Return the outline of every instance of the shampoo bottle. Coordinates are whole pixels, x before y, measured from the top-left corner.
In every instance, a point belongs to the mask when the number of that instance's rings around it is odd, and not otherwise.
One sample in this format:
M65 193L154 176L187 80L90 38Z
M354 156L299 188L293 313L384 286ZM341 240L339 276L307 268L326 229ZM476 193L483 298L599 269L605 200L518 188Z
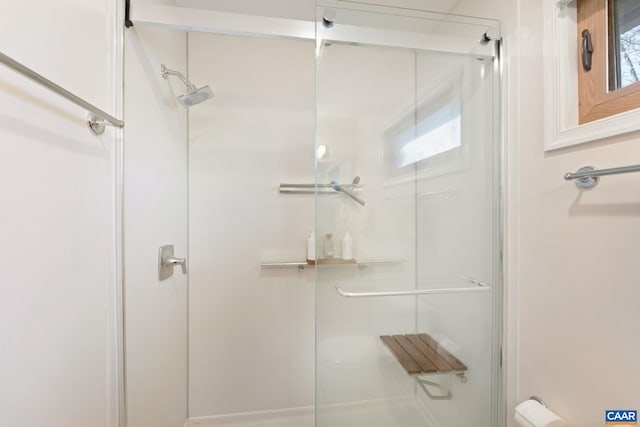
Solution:
M307 261L314 261L315 263L316 257L316 244L315 235L314 231L312 231L309 236L307 240Z
M333 238L333 234L328 232L325 236L324 243L324 254L323 254L325 259L333 259L334 255Z

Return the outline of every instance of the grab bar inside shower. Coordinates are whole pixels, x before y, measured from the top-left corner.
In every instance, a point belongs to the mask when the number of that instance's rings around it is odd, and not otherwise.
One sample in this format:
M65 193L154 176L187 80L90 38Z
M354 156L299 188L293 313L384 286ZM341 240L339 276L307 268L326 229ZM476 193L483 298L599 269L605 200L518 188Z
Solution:
M90 113L87 118L87 124L91 132L95 135L99 135L103 133L106 125L110 125L119 128L124 128L124 122L115 118L104 111L96 107L27 67L6 55L0 52L0 62L9 68L61 96L86 110Z
M359 183L361 178L358 176L349 184L340 184L334 180L329 184L297 184L281 183L278 191L282 194L335 194L344 194L362 206L366 203L358 196L354 192L360 191L362 187Z
M478 292L485 292L491 290L491 286L482 282L475 282L477 286L473 287L447 288L425 289L401 291L373 292L354 292L346 291L336 284L335 288L336 290L341 297L353 298L376 297L408 296L413 296L439 294L469 293Z

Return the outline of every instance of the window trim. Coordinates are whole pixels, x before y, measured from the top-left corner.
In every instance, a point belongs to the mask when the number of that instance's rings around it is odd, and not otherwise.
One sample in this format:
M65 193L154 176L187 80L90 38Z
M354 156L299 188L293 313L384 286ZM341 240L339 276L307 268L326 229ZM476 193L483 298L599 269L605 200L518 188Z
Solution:
M577 81L578 65L578 50L576 2L571 0L542 0L543 16L543 38L541 59L544 67L543 83L544 95L543 111L544 117L544 150L548 152L640 131L640 109L631 110L612 116L580 125L578 121L578 85ZM507 39L505 51L508 56L524 43L515 39L513 46ZM505 68L506 75L510 76L527 68L523 64ZM626 138L617 138L616 141L622 141ZM628 137L639 137L639 133Z
M581 34L584 29L588 29L591 33L593 48L593 65L591 71L585 71L580 64L578 70L579 124L583 124L615 115L623 112L632 110L640 107L640 83L635 83L616 90L609 90L610 81L608 75L608 70L610 63L610 59L608 55L609 47L609 33L608 18L609 0L577 0L577 34ZM581 39L578 35L578 41L581 46ZM581 47L579 45L578 49L579 55Z

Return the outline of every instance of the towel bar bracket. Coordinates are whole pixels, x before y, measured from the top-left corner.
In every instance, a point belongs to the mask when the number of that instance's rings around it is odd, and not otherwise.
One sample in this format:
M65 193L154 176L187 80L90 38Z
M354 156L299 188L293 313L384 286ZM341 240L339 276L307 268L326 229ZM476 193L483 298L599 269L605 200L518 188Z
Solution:
M89 130L93 135L98 136L103 134L106 126L111 126L115 127L115 125L101 119L93 113L89 113L86 119Z
M598 183L600 178L596 176L583 176L585 177L576 178L575 183L578 188L585 189L590 189L595 187ZM596 168L592 166L584 166L577 170L577 173L592 172L596 170Z

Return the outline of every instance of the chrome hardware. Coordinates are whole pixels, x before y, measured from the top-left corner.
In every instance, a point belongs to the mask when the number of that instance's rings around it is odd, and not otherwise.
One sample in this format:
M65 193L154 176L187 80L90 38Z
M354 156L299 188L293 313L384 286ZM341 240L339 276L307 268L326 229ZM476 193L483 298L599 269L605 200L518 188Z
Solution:
M360 198L354 194L349 190L335 181L332 181L330 185L333 190L344 193L346 195L355 201L362 206L365 206L365 202ZM356 178L359 183L359 177L356 177Z
M124 128L124 122L119 120L84 100L41 75L4 54L0 53L0 63L1 63L34 82L39 84L44 87L63 97L69 101L83 108L91 113L87 119L87 123L91 132L95 135L101 135L104 131L104 126L108 124L118 128Z
M260 268L296 268L300 271L302 271L309 265L308 262L304 261L305 262L278 262L262 263Z
M435 400L449 400L452 398L451 387L451 374L455 375L462 383L466 383L468 379L467 378L465 372L453 372L448 374L437 374L440 378L439 382L428 380L420 376L415 376L419 386L420 386L430 399ZM435 389L436 393L433 393L431 389Z
M323 25L327 28L329 28L333 27L336 16L336 12L334 9L328 8L324 12L322 20Z
M428 396L431 400L450 400L452 396L450 389L451 388L450 381L450 377L451 376L447 375L442 378L440 382L436 382L417 377L418 384ZM438 390L438 394L432 393L429 389L430 386Z
M178 265L180 266L183 274L187 274L186 258L174 258L174 245L166 245L159 248L158 263L158 276L160 281L167 279L173 275L174 267Z
M167 80L169 76L174 76L179 78L187 88L188 91L191 92L197 90L197 87L193 84L181 73L177 71L168 69L164 64L161 64L161 75L163 79Z
M358 196L354 193L361 191L362 187L360 183L360 176L356 176L350 184L340 184L334 180L329 184L280 184L279 190L281 194L344 194L362 206L365 206L365 202Z
M603 176L628 173L636 172L640 172L640 165L632 165L623 167L604 169L599 170L592 166L587 166L580 168L577 172L565 174L564 179L567 180L576 180L576 186L582 189L589 189L594 187L599 181L598 177Z
M355 263L351 264L331 264L321 265L324 267L351 267L356 266L361 269L366 268L371 265L392 264L401 264L405 261L401 259L390 259L386 260L382 259L376 259L368 260L359 260ZM296 268L301 271L308 267L315 267L317 264L310 264L306 261L299 262L293 261L295 262L269 262L261 263L261 268L267 269L286 268Z
M529 397L529 400L531 400L535 401L539 403L543 406L545 407L547 406L543 400L539 397L534 395L534 396Z
M88 113L86 120L90 131L93 135L98 136L103 134L106 126L120 127L108 121L102 119L93 113Z
M351 298L374 297L406 296L426 295L437 294L467 293L491 291L491 286L487 285L482 282L478 282L472 281L472 283L477 283L476 287L445 288L431 289L423 289L403 291L377 292L352 292L346 291L339 286L335 286L336 290L341 296Z

